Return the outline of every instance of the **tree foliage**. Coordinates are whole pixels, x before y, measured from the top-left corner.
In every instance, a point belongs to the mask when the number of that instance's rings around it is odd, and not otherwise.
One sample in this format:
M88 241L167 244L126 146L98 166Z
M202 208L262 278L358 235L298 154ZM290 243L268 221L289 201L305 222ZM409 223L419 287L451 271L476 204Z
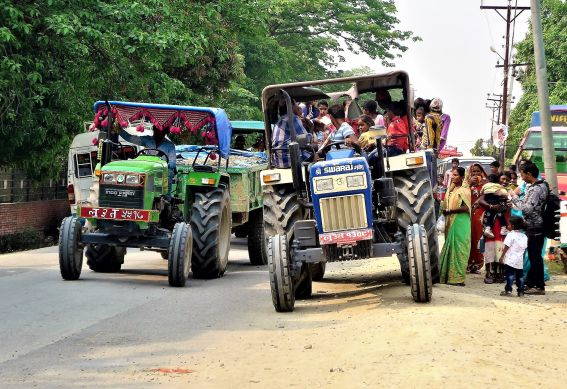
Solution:
M0 166L19 166L38 177L55 174L66 157L68 144L74 135L82 130L82 122L91 118L92 102L101 99L221 106L235 119L260 118L259 92L268 84L323 77L333 74L343 51L364 52L384 63L391 63L397 54L405 50L404 41L413 37L411 33L396 29L395 7L392 0L359 0L347 2L336 0L212 0L77 0L72 2L61 0L0 0Z
M549 86L550 104L567 104L567 67L565 63L567 56L567 3L562 0L542 0L542 24ZM525 39L518 43L516 61L522 63L528 63L527 71L522 75L521 82L524 93L516 106L512 111L510 117L510 133L507 143L507 157L513 157L525 130L529 128L532 112L539 111L535 70L535 62L533 40L531 29Z
M470 150L471 154L474 156L493 156L497 154L497 149L490 141L482 139L477 139L475 142L474 146Z

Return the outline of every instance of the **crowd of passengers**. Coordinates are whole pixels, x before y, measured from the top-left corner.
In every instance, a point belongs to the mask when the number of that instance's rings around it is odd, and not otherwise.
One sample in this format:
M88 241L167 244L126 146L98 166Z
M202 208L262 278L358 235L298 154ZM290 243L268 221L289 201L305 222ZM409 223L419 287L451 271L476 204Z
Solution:
M425 100L421 98L415 100L410 123L405 101L393 102L387 90L381 90L376 93L376 99L367 101L363 104L363 114L355 119L348 118L349 107L353 100L347 99L341 104L330 105L326 100L314 101L293 105L293 119L295 130L298 135L307 133L312 135L312 142L318 152L313 156L303 156L307 158L318 159L325 148L331 144L343 142L347 146L359 149L371 158L378 138L385 136L384 148L388 156L396 156L407 152L410 148L409 135L411 125L415 138L415 149L431 149L437 154L445 145L451 120L449 115L442 113L442 99ZM287 149L291 136L288 126L287 107L283 104L279 109L279 119L272 132L273 166L285 168L290 166L289 156Z

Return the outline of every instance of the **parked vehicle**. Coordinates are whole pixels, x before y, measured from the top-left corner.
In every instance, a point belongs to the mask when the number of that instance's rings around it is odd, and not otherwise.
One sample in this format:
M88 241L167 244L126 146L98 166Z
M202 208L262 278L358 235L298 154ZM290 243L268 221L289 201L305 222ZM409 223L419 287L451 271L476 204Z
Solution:
M433 196L427 161L432 158L432 151L413 152L390 158L384 152L381 139L376 143L377 159L370 164L360 151L346 148L343 142L332 143L321 152L322 160L316 161L302 156L313 151L306 135L298 135L291 130L289 147L269 148L270 168L262 172L262 183L264 187L264 227L268 242L268 265L273 305L278 312L293 311L296 299L310 297L313 280L323 279L326 262L360 259L398 254L403 279L411 285L411 294L416 302L427 302L431 300L432 285L438 278L438 246ZM343 88L345 84L353 86L348 90L334 95L349 96L355 105L363 93L368 98L378 91L387 90L394 101L404 104L406 112L410 112L410 96L409 77L405 72L392 72L387 74L267 86L262 94L265 123L266 139L271 139L272 125L279 121L278 108L285 104L288 118L293 118L291 101L304 102L329 98L331 88ZM289 156L291 167L284 168L276 166L273 157L278 152ZM414 136L410 131L409 144L414 149ZM288 128L294 128L291 121Z
M459 157L459 166L460 166L466 169L472 165L472 164L479 163L483 168L488 175L490 171L490 164L496 160L492 157ZM452 161L455 157L449 157L438 161L437 168L437 173L443 175L447 170L451 169Z
M550 106L552 119L553 143L555 154L559 194L562 200L567 200L567 105ZM513 159L514 164L518 165L522 158L528 159L537 165L541 173L545 178L545 172L543 158L542 137L540 123L540 116L539 112L532 113L531 127L526 130L515 155Z
M60 232L59 253L61 274L64 279L72 280L80 278L84 249L86 249L87 263L91 270L101 272L115 272L120 270L128 246L158 251L168 260L168 279L171 286L185 286L190 267L195 278L221 278L227 267L232 218L230 189L232 180L249 181L241 176L260 174L245 169L228 172L232 127L223 109L121 102L95 102L95 121L99 123L98 141L99 145L95 175L98 186L88 204L77 203L76 214L63 220ZM119 142L118 132L140 121L150 121L154 126L175 127L181 139L200 132L201 137L215 144L196 146L185 145L186 149L180 152L174 176L170 183L167 155L157 149L143 148L138 151ZM234 182L237 191L243 187ZM143 131L143 123L135 126Z

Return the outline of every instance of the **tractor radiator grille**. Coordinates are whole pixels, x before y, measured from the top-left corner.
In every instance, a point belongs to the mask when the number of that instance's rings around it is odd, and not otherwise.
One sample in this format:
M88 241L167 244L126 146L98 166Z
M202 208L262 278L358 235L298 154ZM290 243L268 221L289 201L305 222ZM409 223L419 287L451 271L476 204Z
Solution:
M143 188L112 185L100 185L99 194L99 206L104 207L126 208L133 209L143 209L144 193Z
M365 198L363 194L356 194L356 195L322 198L320 202L321 215L323 232L328 232L344 230L367 228L368 224L366 218Z

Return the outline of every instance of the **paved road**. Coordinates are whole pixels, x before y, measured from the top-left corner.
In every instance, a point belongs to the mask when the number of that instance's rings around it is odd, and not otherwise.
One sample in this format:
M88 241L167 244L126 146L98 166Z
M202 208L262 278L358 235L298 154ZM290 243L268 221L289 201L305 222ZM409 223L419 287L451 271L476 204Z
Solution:
M519 386L539 382L543 376L547 387L558 387L567 380L563 362L567 351L567 277L556 277L550 285L548 296L525 300L496 297L500 286L484 286L477 275L463 288L436 286L432 305L416 305L411 300L408 288L401 284L395 259L331 264L327 281L315 284L315 299L299 302L293 314L277 314L273 311L265 268L249 266L243 241L234 240L229 270L223 279L209 281L191 280L187 288L171 288L167 286L166 264L157 253L130 251L120 274L96 274L85 268L80 281L65 282L59 277L56 247L0 256L0 387L71 387L140 387L159 383L170 386L217 387L349 386L360 387L421 385L425 381L435 386L443 383L502 386L509 383ZM506 376L508 371L516 371L520 366L525 375Z

